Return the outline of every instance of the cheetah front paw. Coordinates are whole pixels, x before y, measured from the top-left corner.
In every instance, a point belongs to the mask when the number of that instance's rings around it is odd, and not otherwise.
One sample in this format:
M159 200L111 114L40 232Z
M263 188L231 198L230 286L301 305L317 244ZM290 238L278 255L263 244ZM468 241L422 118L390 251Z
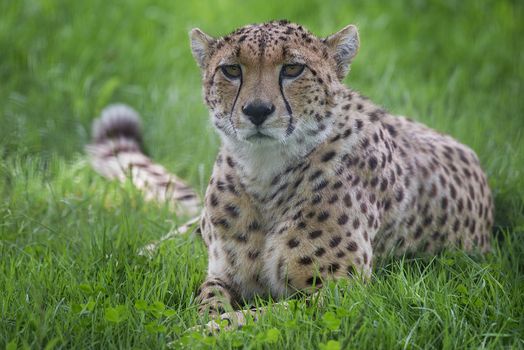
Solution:
M227 312L222 314L216 318L203 325L199 325L192 327L187 330L190 332L199 332L204 333L208 335L213 335L218 333L221 331L229 331L242 328L250 322L256 322L260 314L257 310L240 310L238 311Z

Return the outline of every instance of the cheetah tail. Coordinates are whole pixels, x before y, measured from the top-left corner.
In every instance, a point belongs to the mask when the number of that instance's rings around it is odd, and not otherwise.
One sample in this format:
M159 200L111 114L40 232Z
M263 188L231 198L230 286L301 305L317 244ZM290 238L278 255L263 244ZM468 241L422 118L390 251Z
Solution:
M141 124L138 113L126 105L119 104L106 107L102 112L100 117L94 121L92 129L92 143L86 146L86 150L93 168L101 175L109 179L115 179L124 183L128 178L142 192L147 200L154 200L162 203L167 202L178 215L198 215L200 211L200 203L195 191L174 175L170 173L162 166L154 163L143 151Z

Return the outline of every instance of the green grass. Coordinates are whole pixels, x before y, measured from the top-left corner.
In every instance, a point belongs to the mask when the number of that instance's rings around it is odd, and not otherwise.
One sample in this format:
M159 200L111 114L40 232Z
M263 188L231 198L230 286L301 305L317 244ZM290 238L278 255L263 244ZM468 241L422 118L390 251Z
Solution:
M208 347L285 348L480 348L524 348L524 49L524 5L518 1L339 1L301 0L269 5L264 2L223 0L205 2L157 1L67 1L0 1L0 348L159 348L169 343L190 348ZM326 35L352 22L359 25L362 47L346 83L394 112L410 116L455 137L476 150L487 173L495 196L496 216L492 253L485 257L447 253L430 260L385 261L378 265L370 284L342 282L322 290L323 303L308 306L300 296L287 311L277 308L252 327L210 338L184 330L203 321L198 318L194 296L205 274L206 254L201 240L189 234L166 244L151 261L136 255L137 248L162 235L179 221L165 208L144 201L131 187L106 182L90 169L81 149L88 140L91 121L108 102L126 102L142 112L148 149L155 159L186 179L202 193L207 182L218 143L201 100L199 73L189 51L187 31L195 25L210 33L224 34L240 25L283 17L303 24L319 35Z

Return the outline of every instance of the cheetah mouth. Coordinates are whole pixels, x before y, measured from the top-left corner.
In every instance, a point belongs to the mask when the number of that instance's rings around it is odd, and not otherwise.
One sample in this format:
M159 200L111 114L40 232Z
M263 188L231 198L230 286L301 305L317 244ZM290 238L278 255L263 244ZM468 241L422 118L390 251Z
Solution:
M270 140L274 139L274 138L259 131L257 131L257 132L247 137L246 139L252 141L257 141Z

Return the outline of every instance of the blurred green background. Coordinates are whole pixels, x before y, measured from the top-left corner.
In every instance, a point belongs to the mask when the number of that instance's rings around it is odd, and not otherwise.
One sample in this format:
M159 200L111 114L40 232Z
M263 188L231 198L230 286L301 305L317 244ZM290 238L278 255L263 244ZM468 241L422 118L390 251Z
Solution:
M484 308L473 315L486 321L449 335L451 344L476 347L483 340L474 336L479 332L502 334L497 340L522 347L522 293L524 268L521 239L524 228L524 48L524 6L522 1L469 0L335 1L310 0L273 2L220 0L208 1L132 0L128 1L0 0L0 189L2 200L0 211L0 285L11 286L0 292L0 347L19 336L21 344L40 348L54 339L64 346L124 347L165 345L165 339L146 337L138 317L114 330L104 322L103 309L117 304L132 305L136 294L151 302L160 300L181 312L180 320L166 319L170 330L196 322L191 300L205 269L205 254L200 243L182 240L152 266L130 257L138 246L165 233L175 219L166 210L141 203L138 196L128 195L132 189L106 183L88 168L82 149L89 140L90 124L105 105L115 102L129 103L143 115L146 145L151 156L203 192L219 142L211 127L201 98L200 75L189 49L188 31L195 26L212 35L223 35L245 24L285 18L302 24L321 37L352 23L359 27L362 46L345 83L394 113L410 116L471 146L479 155L496 198L496 231L503 245L490 262L497 267L496 281L506 280L499 294L480 294L474 297L499 303L492 319ZM77 289L88 282L108 290L99 312L87 323L69 312L90 298ZM413 313L391 306L390 345L402 345L402 341L424 344L424 335L413 336L408 328L395 328L394 313L414 326ZM288 344L304 344L315 347L326 342L330 336L320 332L317 338L286 335ZM449 344L437 336L440 327L428 321L427 335L434 334L436 348ZM356 344L373 346L374 337L355 338ZM387 288L375 291L378 299L399 291ZM468 290L474 290L478 280L463 280ZM397 278L401 264L383 279ZM309 334L317 328L312 324L296 334ZM184 270L170 269L163 265L184 266ZM446 269L437 268L430 280ZM483 271L484 267L475 265L473 271Z

